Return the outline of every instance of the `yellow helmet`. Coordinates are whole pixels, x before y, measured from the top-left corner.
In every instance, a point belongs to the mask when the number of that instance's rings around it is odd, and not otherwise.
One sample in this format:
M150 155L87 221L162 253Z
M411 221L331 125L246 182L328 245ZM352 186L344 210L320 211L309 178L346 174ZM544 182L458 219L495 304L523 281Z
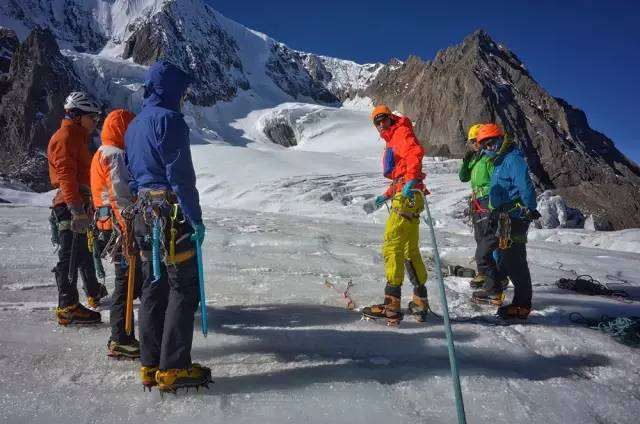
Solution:
M471 141L476 139L478 132L480 128L483 124L473 124L469 129L468 134L467 141Z

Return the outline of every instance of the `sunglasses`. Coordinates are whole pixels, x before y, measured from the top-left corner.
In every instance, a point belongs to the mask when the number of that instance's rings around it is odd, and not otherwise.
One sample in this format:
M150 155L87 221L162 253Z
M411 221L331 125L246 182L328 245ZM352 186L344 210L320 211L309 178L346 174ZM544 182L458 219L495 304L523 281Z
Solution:
M379 126L383 123L386 122L387 119L389 119L388 115L384 114L380 114L375 117L373 121L375 126Z
M95 113L87 113L89 114L84 114L83 116L88 118L95 122L98 122L100 119L100 115Z
M491 149L496 147L499 143L501 139L499 137L495 137L487 140L482 143L482 145L486 148Z

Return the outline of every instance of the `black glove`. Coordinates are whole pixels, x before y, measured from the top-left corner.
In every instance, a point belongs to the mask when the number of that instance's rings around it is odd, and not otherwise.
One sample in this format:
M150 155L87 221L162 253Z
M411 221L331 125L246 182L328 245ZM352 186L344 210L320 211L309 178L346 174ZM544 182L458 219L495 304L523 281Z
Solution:
M526 214L526 218L531 221L534 221L540 218L541 218L541 214L536 210L528 210Z
M463 158L463 162L466 163L468 163L473 160L476 154L476 152L471 150L467 152Z

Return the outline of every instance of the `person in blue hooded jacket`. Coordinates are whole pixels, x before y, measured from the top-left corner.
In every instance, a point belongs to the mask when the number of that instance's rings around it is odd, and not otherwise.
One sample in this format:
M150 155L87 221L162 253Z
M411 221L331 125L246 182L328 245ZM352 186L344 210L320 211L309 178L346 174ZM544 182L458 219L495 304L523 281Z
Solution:
M125 135L125 145L127 162L133 179L130 184L138 193L133 224L136 243L140 251L144 281L142 289L139 317L141 380L146 389L157 385L161 391L174 391L178 388L205 385L212 379L210 369L191 362L191 352L194 324L194 315L199 301L198 274L194 243L202 243L205 233L190 148L189 129L180 110L192 80L186 73L170 62L162 60L152 65L147 72L142 110L130 124Z
M476 139L483 149L485 154L493 159L494 168L489 189L489 197L493 224L498 234L502 239L497 252L498 269L512 280L514 287L514 296L511 304L499 307L497 312L500 317L506 319L515 318L526 319L531 311L532 291L531 278L526 255L526 247L528 227L532 220L540 218L537 206L535 190L529 174L529 170L521 151L504 134L501 128L495 124L485 124L479 130ZM486 287L473 293L474 298L488 298L501 294L503 288L495 283L492 287ZM503 231L508 227L510 232Z

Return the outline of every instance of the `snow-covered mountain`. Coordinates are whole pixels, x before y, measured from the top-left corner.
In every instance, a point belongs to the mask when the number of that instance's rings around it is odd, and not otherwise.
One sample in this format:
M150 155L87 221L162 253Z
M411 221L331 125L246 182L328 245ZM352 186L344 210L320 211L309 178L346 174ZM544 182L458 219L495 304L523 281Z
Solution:
M63 59L39 52L38 46L52 44L43 32L24 47L23 60L0 81L0 122L12 129L9 142L2 141L1 163L43 150L61 112L61 105L51 100L62 95L47 92L47 102L38 102L36 107L23 108L25 116L16 113L15 101L4 100L42 98L42 89L34 83L34 74L53 80L72 80L65 85L88 90L108 107L125 107L138 111L145 68L159 57L166 57L194 75L196 82L186 112L195 143L221 142L236 145L275 143L285 146L297 146L295 125L288 124L280 112L260 120L268 123L260 134L238 131L238 122L257 111L266 111L287 103L363 108L382 101L413 119L418 135L431 154L459 157L462 153L465 128L476 121L497 120L513 135L526 156L538 190L559 189L574 207L601 217L604 226L619 228L640 226L640 168L622 154L606 136L590 128L583 112L552 96L538 85L515 54L479 30L459 44L437 53L435 60L426 62L414 57L402 62L364 64L297 51L261 33L226 18L214 9L215 4L204 0L6 0L0 3L0 26L14 30L22 42L37 25L49 29L62 51ZM30 57L52 57L74 70L63 77L50 68L51 78L46 77L49 60L34 68ZM0 32L0 46L5 67L17 45L9 32ZM614 202L606 200L605 193L618 193ZM24 130L23 122L33 126ZM24 146L17 153L14 146ZM15 168L12 162L5 169Z
M365 88L383 65L360 65L350 61L329 58L295 51L263 34L249 29L221 15L203 0L66 0L62 1L8 0L0 9L0 25L13 28L23 40L33 27L42 26L50 28L61 46L72 55L82 52L108 58L131 59L137 64L148 65L161 56L167 57L194 75L198 82L191 101L196 105L211 106L217 102L231 100L242 91L250 91L252 95L274 101L283 100L303 100L328 104L335 103Z

